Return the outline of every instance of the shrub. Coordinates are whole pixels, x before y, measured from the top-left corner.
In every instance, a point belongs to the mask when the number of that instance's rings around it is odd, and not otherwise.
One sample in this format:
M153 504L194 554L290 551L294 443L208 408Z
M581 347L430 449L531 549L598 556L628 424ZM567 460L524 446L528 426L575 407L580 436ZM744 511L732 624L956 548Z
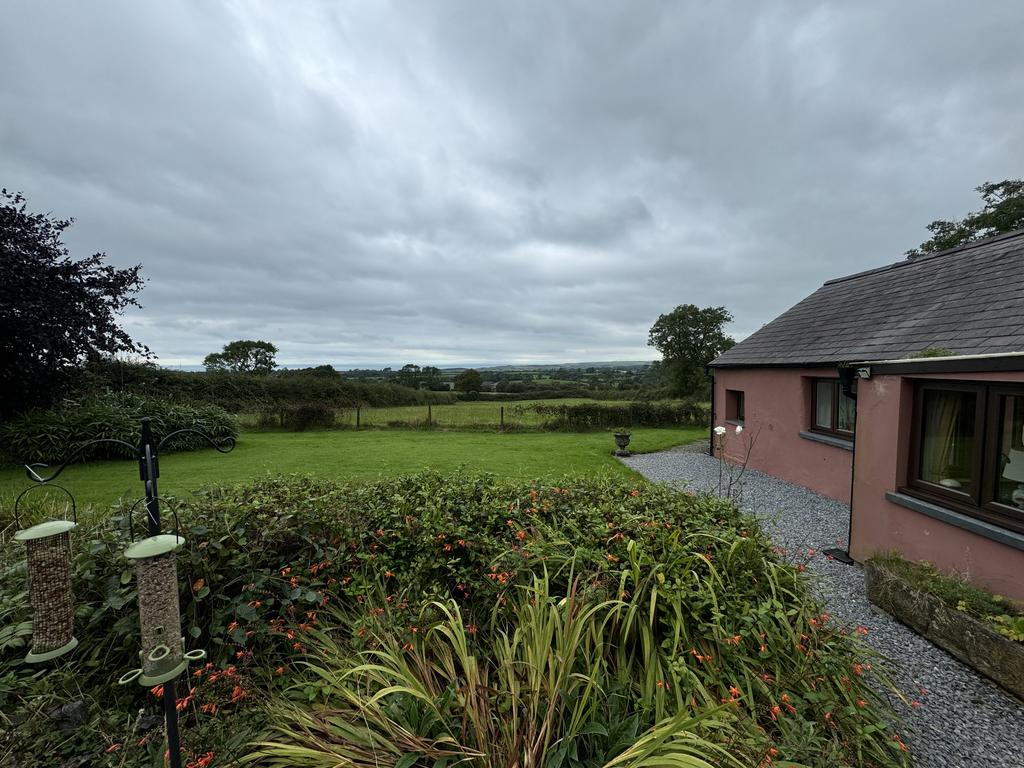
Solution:
M151 417L153 430L157 439L179 429L191 428L199 430L218 440L237 436L237 428L232 418L222 409L209 405L186 405L155 398L147 398L126 394L108 393L78 402L66 401L55 409L30 411L0 426L0 448L12 458L27 463L49 463L63 461L70 457L76 447L90 440L105 438L123 440L134 446L138 443L141 417ZM85 458L106 458L135 457L135 451L115 444L103 444L90 448ZM164 450L187 451L207 447L208 443L197 435L183 434L168 443Z
M456 601L431 605L441 620L420 616L423 631L408 639L393 630L378 637L378 646L355 657L332 639L332 632L315 631L313 641L322 662L311 668L322 708L283 701L272 706L275 740L261 742L247 760L278 768L350 765L369 768L400 763L435 765L440 761L492 766L533 765L640 766L653 756L689 768L712 768L707 759L724 768L742 768L769 754L750 732L724 749L714 729L741 732L740 716L722 708L712 695L697 684L689 693L700 698L697 715L663 716L674 695L645 672L647 661L630 635L653 632L650 614L627 600L594 600L576 590L566 597L550 595L548 578L541 576L511 596L511 605L493 612L487 629L466 622ZM651 688L640 696L628 686L631 680ZM639 733L652 714L660 721L645 734ZM653 714L636 705L637 699L646 699ZM477 639L482 633L492 642L489 650ZM757 758L745 764L732 755Z
M328 428L334 426L337 412L335 407L329 403L321 402L311 402L286 406L282 409L283 425L291 431L304 431L311 428Z
M691 722L678 736L705 740L756 765L762 754L813 766L906 764L882 693L891 690L878 661L856 638L821 612L798 569L780 560L755 523L724 501L615 478L569 478L552 487L482 476L426 473L365 484L270 478L237 488L211 491L178 505L187 545L178 554L183 631L189 645L209 650L209 665L183 682L183 731L191 755L215 751L218 761L231 761L247 750L239 736L268 716L284 731L312 717L329 749L361 747L343 725L370 700L351 701L337 680L383 685L356 669L379 652L391 653L391 676L397 663L452 662L435 679L442 689L429 707L390 697L381 713L422 739L462 725L467 668L452 651L466 646L499 692L518 685L521 662L563 664L551 673L592 676L596 685L583 709L587 742L548 745L550 764L597 765L598 752L614 757L623 723L630 738L668 722ZM15 734L15 754L47 754L53 743L39 702L87 695L89 726L61 745L99 766L132 765L123 713L157 705L142 689L110 685L118 673L138 665L134 579L122 556L129 537L122 517L77 532L73 567L79 644L64 675L39 677L19 660L26 638L16 631L0 637L0 689L5 711L25 720ZM29 617L22 567L0 568L0 617L4 626L21 627ZM582 633L581 650L570 644L560 658L531 627L536 621ZM434 763L382 750L381 765ZM480 692L480 703L501 714L503 694ZM588 688L566 681L562 692L583 695ZM297 711L280 704L282 695L305 703ZM329 721L324 707L350 713ZM336 765L336 751L322 761L305 765ZM220 690L226 675L232 681L231 696ZM374 726L381 735L391 726L379 718ZM460 748L475 749L484 742L460 741ZM125 747L107 756L111 739ZM570 597L580 614L566 611Z
M708 403L690 401L681 403L635 402L623 404L589 403L567 405L561 404L532 406L532 410L545 417L544 428L553 430L580 431L614 428L624 425L635 427L685 426L708 426L710 418L710 407Z

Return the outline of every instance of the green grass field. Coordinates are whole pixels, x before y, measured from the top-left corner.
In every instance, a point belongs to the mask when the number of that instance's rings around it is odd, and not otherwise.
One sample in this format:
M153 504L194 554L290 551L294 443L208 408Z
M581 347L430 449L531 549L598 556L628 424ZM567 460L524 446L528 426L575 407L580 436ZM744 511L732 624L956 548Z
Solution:
M161 495L179 495L212 484L233 484L268 473L283 474L297 473L338 480L369 479L430 468L445 471L463 468L517 478L555 477L570 473L616 473L629 476L632 472L611 456L614 445L611 433L510 433L397 430L344 431L243 433L234 452L224 455L211 450L166 454L160 458L161 478L159 488ZM135 461L108 461L72 466L58 480L75 494L81 511L88 506L108 506L122 497L134 499L143 493ZM691 442L707 435L703 428L634 429L630 448L637 452L649 452ZM0 470L0 502L7 513L15 494L30 485L21 469Z
M502 422L502 409L504 409L504 423L506 427L532 428L541 426L543 418L531 409L536 405L575 405L583 403L597 403L623 406L627 401L600 401L583 398L563 398L565 399L489 401L461 401L451 404L446 404L361 408L359 412L359 422L362 427L378 426L427 424L428 416L432 425L444 428L498 428ZM356 409L339 409L336 420L337 425L356 427ZM258 425L259 419L258 414L244 414L239 418L243 428L251 429Z

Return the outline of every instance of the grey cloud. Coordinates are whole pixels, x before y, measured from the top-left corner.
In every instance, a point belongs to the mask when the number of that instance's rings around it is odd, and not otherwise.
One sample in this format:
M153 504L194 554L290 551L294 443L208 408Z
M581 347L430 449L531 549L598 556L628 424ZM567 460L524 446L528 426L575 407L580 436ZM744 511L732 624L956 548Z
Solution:
M647 358L646 331L658 314L682 302L728 306L736 317L732 332L745 336L829 278L889 262L924 238L926 223L973 209L978 182L1021 176L1024 165L1024 62L1016 53L1024 6L1016 2L692 3L495 2L371 3L174 2L143 4L122 2L16 4L0 29L0 185L25 191L34 207L77 218L69 243L81 255L103 249L118 265L142 262L149 284L126 326L169 363L195 362L233 337L263 337L277 342L284 362L384 363Z

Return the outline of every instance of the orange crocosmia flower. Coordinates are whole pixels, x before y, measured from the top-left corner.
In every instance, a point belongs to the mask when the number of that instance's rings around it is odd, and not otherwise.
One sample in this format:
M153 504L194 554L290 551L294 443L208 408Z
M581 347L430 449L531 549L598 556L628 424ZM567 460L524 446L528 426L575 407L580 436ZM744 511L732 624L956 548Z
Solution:
M856 632L861 635L868 635L869 631L867 627L861 626L856 627Z
M201 578L196 580L193 584L193 590L197 592L202 589L205 583L204 579Z
M104 751L107 753L111 753L118 750L122 746L118 743L113 743Z

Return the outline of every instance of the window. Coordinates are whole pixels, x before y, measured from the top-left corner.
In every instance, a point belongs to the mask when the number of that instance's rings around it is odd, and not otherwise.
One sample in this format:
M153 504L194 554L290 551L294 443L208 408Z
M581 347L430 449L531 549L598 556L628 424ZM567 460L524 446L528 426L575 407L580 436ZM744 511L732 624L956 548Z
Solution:
M726 389L725 394L726 398L725 409L725 417L727 421L735 423L743 424L745 417L745 397L743 391Z
M910 491L960 511L1018 531L1024 531L1024 389L1004 386L964 383L929 383L920 384L916 394L911 458L908 482Z
M852 438L855 428L856 403L854 399L842 393L838 379L813 379L812 384L811 429L815 431L836 434L845 438Z
M996 431L996 462L993 468L995 472L993 491L993 501L997 504L1024 510L1024 394L1002 393L997 392L995 405Z

